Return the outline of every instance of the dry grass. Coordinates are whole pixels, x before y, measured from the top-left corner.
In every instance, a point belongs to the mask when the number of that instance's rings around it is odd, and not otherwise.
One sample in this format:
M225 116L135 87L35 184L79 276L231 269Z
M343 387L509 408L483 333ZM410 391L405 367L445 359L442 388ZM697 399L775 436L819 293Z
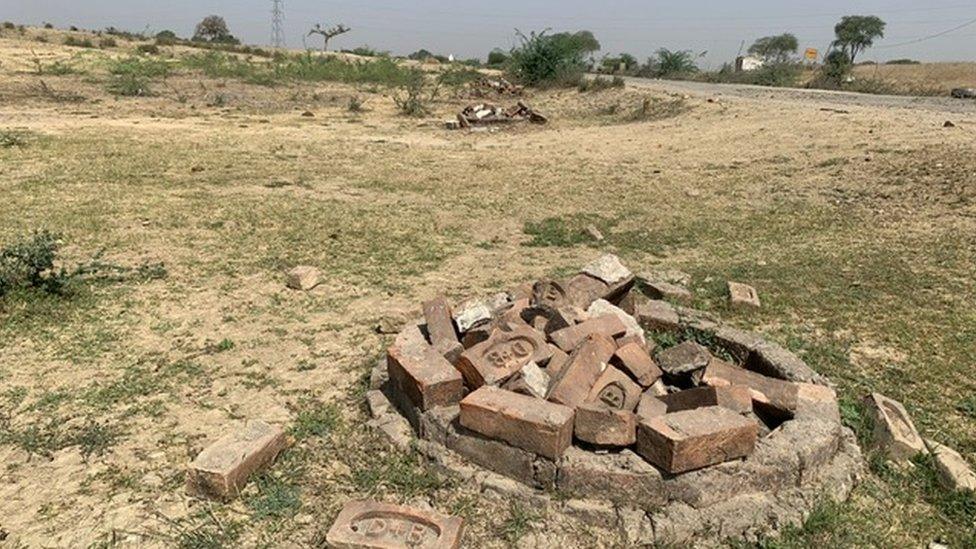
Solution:
M914 65L858 65L854 70L855 77L879 80L889 84L901 93L916 93L922 95L948 95L952 89L963 87L976 87L976 63L926 63Z
M487 134L445 132L438 123L462 107L459 99L434 102L435 114L420 122L398 116L388 90L319 83L258 86L184 70L153 82L153 98L115 98L105 89L105 67L94 60L79 73L46 78L18 60L28 43L0 36L0 128L32 136L24 145L0 149L0 243L39 227L65 234L67 261L81 261L104 247L107 260L126 265L163 261L169 276L159 280L92 285L67 299L21 296L0 307L0 434L2 527L26 546L83 546L120 540L145 546L318 545L342 502L356 495L396 501L424 501L469 519L468 546L504 547L511 539L583 548L621 544L616 533L586 528L562 517L528 516L525 510L434 473L414 456L392 452L364 426L363 378L389 340L373 330L380 318L415 315L418 301L442 291L454 298L481 294L579 266L604 250L618 253L635 268L674 268L690 272L700 305L783 342L838 382L849 422L857 424L857 396L874 389L903 400L927 435L948 443L972 459L976 449L972 407L976 296L972 274L976 244L974 116L955 116L956 129L943 129L940 113L858 108L843 116L784 101L757 110L753 101L672 97L652 89L541 93L528 99L554 123ZM972 510L937 495L922 464L915 473L893 472L877 462L849 504L824 507L808 525L777 542L782 546L923 546L938 538L960 547L973 542ZM185 463L229 421L255 416L291 426L299 444L236 503L212 506L186 498L180 486ZM534 247L526 228L556 226L547 219L597 219L607 239L598 245L542 238ZM729 278L757 285L766 307L754 317L724 310L721 286ZM296 263L316 264L325 274L325 284L308 294L285 290L282 272ZM625 113L642 107L645 96L666 108L647 121L634 121ZM37 92L42 78L50 89L85 97L71 104ZM367 112L348 112L351 97L367 98ZM50 59L73 58L66 48L50 46Z

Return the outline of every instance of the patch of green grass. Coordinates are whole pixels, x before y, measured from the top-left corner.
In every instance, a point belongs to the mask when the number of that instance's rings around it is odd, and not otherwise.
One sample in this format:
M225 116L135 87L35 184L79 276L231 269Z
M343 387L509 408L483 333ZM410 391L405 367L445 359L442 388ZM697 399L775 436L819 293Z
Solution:
M28 143L29 132L21 130L11 130L0 130L0 149L16 147L25 147Z
M108 84L107 89L111 94L122 97L148 97L153 95L149 79L131 74L125 74L113 77Z
M145 79L163 78L171 74L172 70L172 66L165 60L132 55L127 57L116 59L109 62L107 67L109 74L117 76L132 76Z
M569 247L583 244L594 245L599 241L587 230L591 225L605 235L617 224L612 220L596 214L581 213L563 216L551 217L536 221L526 221L523 231L526 235L533 237L524 245L532 247Z
M89 420L82 426L68 429L64 427L64 422L58 418L49 419L43 422L35 421L21 428L15 428L9 418L0 417L0 443L16 446L33 455L50 456L62 449L78 445L80 452L85 459L93 455L102 455L119 441L123 434L121 429L116 425L110 425Z
M150 534L151 536L166 542L168 546L175 547L179 549L223 549L238 546L238 542L244 531L244 525L241 521L227 520L221 520L209 505L188 517L177 520L162 517L165 525L164 531Z
M514 500L510 505L508 511L508 515L500 526L499 531L502 538L507 542L511 544L515 544L530 531L534 523L541 520L541 516L536 513L529 508Z
M257 478L255 483L258 493L246 501L253 517L258 520L273 519L284 519L293 517L300 510L302 503L298 486L272 475L266 474Z
M369 61L353 62L334 57L319 56L311 53L292 56L279 56L270 61L254 61L216 51L186 56L181 63L188 69L201 71L208 76L215 78L232 78L253 84L270 85L285 81L295 81L316 82L333 81L355 84L381 84L389 86L400 86L410 81L412 70L399 66L393 59L379 58Z
M322 404L311 400L302 403L289 433L297 440L301 441L313 437L324 438L329 436L340 424L340 416L338 408L332 404Z
M956 410L972 419L976 419L976 395L971 395L961 400L956 406Z
M431 494L444 486L446 482L429 469L417 455L383 451L358 462L352 472L351 480L358 491L370 494L375 494L391 490L407 498L425 494Z

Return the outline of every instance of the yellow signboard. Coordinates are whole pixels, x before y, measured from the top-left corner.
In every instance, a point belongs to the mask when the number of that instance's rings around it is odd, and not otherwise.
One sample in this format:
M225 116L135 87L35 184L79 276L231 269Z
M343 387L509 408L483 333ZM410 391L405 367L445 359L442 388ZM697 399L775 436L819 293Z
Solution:
M815 61L818 59L819 53L817 49L813 48L807 48L805 52L805 58L811 61Z

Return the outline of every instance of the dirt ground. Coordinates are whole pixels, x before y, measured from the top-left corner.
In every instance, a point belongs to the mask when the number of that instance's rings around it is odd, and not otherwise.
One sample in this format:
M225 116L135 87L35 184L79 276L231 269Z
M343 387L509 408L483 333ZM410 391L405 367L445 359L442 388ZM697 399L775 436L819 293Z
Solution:
M36 74L23 54L32 49L70 58L75 51L0 35L0 131L19 133L22 143L0 149L0 244L39 228L63 234L66 265L84 262L103 250L102 260L126 267L163 263L166 274L87 283L68 296L15 296L0 302L0 532L7 547L319 546L343 502L356 496L411 503L466 517L465 547L623 547L620 535L538 512L437 474L416 456L393 452L368 428L362 398L367 373L392 338L376 329L419 313L419 302L442 292L457 301L574 269L604 252L618 253L634 271L676 269L690 273L698 306L785 344L838 384L847 423L857 427L860 396L877 390L905 403L924 435L951 445L976 465L976 282L976 108L964 112L854 105L836 113L808 101L722 95L714 89L676 91L663 82L583 94L573 90L531 93L525 101L550 116L551 124L474 133L447 131L442 123L469 101L444 97L424 119L401 116L386 89L300 82L261 86L182 72L154 84L154 97L114 97L107 92L96 60L81 74ZM849 503L824 505L805 526L764 544L768 547L922 547L937 539L955 548L976 544L976 504L935 487L929 463L898 471L869 453L869 468ZM297 440L294 447L231 504L205 502L185 496L182 483L187 462L230 423L250 418L282 423ZM734 279L757 286L765 306L757 313L734 312L724 307L723 283ZM285 289L283 272L299 263L323 270L324 283L307 294ZM579 236L585 225L595 224L607 238L598 243ZM366 112L349 111L351 97L363 99ZM643 118L634 115L647 97L653 107Z

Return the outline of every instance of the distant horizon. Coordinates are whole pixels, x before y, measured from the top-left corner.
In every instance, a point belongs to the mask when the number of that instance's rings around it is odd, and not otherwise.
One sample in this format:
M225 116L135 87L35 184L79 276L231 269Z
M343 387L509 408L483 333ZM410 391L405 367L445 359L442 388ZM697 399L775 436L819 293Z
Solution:
M823 53L832 41L834 24L845 14L876 14L889 23L885 35L858 60L883 62L904 58L927 62L976 62L976 4L961 5L959 0L944 0L921 8L907 0L855 2L830 1L796 3L786 6L771 0L748 0L729 11L728 5L705 1L674 3L621 0L598 6L579 0L556 2L546 0L530 4L496 0L492 10L485 10L482 5L444 0L424 0L405 6L385 0L364 0L354 5L334 1L284 0L286 47L321 49L319 37L303 38L314 22L326 25L345 23L353 32L335 38L330 44L332 51L365 46L403 56L423 48L436 54L485 60L492 48L507 50L516 44L516 28L526 32L551 28L552 32L591 30L603 47L594 57L629 53L643 61L660 48L693 51L703 69L714 70L746 50L751 43L762 36L791 32L799 38L801 52L812 47ZM18 2L0 18L36 26L48 22L59 28L77 27L95 31L109 28L153 34L168 29L189 39L197 22L213 13L226 19L231 32L245 44L269 45L271 30L271 0L174 0L166 5L146 0L104 0L94 7L70 0L51 0L41 3ZM945 32L970 23L974 23L949 33Z

